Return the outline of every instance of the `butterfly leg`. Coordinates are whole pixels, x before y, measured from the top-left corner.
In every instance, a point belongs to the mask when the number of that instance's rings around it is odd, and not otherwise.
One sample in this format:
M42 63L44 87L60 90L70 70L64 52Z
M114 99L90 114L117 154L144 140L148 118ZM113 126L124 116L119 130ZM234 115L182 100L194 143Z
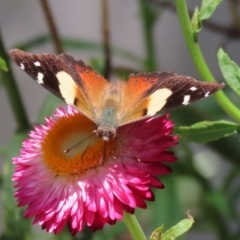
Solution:
M136 160L140 162L141 160L134 154L132 152L124 143L122 140L122 139L116 137L119 141L121 144L122 147L123 146L127 149L128 153L129 151L130 153ZM121 146L122 153L123 153L123 149Z

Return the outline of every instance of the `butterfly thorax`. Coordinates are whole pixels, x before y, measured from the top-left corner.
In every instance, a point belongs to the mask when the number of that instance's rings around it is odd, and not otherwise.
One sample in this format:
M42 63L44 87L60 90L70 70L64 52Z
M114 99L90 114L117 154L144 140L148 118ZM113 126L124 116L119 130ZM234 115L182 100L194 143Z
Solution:
M116 137L116 130L118 127L117 115L119 103L119 98L118 91L115 89L111 90L113 91L108 92L102 106L100 114L97 120L97 128L96 132L98 137L99 137L104 141L108 141Z

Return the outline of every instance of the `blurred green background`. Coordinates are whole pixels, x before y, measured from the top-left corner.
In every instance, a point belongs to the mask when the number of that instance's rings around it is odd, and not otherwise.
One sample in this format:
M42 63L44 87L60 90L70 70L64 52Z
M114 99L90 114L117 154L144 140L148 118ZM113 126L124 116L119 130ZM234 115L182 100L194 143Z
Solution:
M181 140L179 146L174 149L179 162L169 165L173 170L173 174L161 177L166 189L154 191L156 196L156 200L148 204L148 210L137 209L137 216L146 234L150 235L153 230L162 224L168 229L186 216L186 211L190 211L195 220L195 224L189 232L180 239L203 239L207 240L228 239L240 239L239 197L240 189L239 184L240 148L239 136L235 135L230 137L202 145ZM171 71L200 79L188 52L183 36L173 1L151 0L108 0L110 43L112 48L111 59L113 73L112 77L126 76L130 72L157 71ZM1 239L81 239L106 240L110 239L123 240L131 239L123 223L117 223L114 227L106 226L103 231L92 233L87 229L73 238L70 237L67 230L59 235L47 234L36 225L31 228L30 221L24 219L14 200L11 179L12 164L11 157L17 155L22 141L26 136L26 129L22 129L15 134L19 127L15 119L7 93L4 87L5 75L0 73L0 90L0 143L1 159L0 166L2 171L0 195L2 201L0 207L0 231ZM99 72L103 72L105 60L103 47L102 20L102 1L90 0L49 0L50 10L60 36L63 50L72 55L77 59L81 59L90 64ZM0 16L1 38L6 52L14 47L18 47L26 51L38 53L48 52L57 53L43 6L43 1L20 0L0 0ZM223 78L219 69L216 53L221 46L236 63L240 62L240 5L238 0L224 0L218 7L211 18L204 22L203 29L199 35L199 42L209 67L217 80L221 82ZM16 65L11 65L30 124L41 123L44 117L50 115L55 107L63 103L36 84L24 73L18 69ZM175 122L176 126L189 125L199 121L208 120L230 119L215 102L213 97L205 100L171 112L171 117ZM197 0L187 0L190 16L196 7L201 5L201 1ZM239 99L226 87L224 91L233 101L238 106Z

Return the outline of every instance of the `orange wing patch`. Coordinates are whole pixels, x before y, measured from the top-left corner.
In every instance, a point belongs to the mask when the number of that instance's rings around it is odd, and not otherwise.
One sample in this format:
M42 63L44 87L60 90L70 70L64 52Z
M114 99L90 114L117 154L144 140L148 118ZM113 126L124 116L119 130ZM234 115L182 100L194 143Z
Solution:
M97 111L99 110L103 100L104 94L106 91L107 87L110 83L103 77L97 73L89 67L84 65L79 65L78 63L77 68L77 70L79 74L81 81L82 89L87 98L88 104L91 104L93 109L92 109L95 113L96 115L100 114Z
M119 119L120 125L124 125L137 119L155 115L166 103L166 99L173 93L168 89L163 88L158 89L160 80L161 80L173 74L171 73L161 73L157 72L155 73L142 73L135 75L130 75L128 82L119 81L119 85L121 100L121 105L118 117Z

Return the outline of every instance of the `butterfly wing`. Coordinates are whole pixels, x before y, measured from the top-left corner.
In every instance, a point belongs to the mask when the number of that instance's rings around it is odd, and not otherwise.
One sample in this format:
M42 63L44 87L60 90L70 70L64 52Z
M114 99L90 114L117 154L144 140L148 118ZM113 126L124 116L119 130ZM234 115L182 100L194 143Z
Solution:
M106 99L109 92L119 95L119 99L117 109L117 121L119 125L122 125L161 113L166 112L174 108L185 105L202 98L207 97L223 87L225 85L215 82L209 83L198 81L190 77L178 75L170 72L164 72L142 73L130 76L128 82L122 81L117 81L117 85L115 89L115 83L111 84L100 75L93 71L91 67L87 66L81 61L77 61L67 54L61 54L57 56L50 54L31 54L16 49L10 51L10 55L20 68L29 74L34 80L70 105L77 107L79 111L95 122L97 117L101 114L101 105Z
M203 82L187 76L178 75L171 72L155 72L151 73L142 73L135 75L130 75L128 82L119 81L119 86L121 98L121 105L118 117L120 125L124 125L128 123L140 120L140 119L156 115L162 113L167 112L172 109L181 106L187 105L190 103L209 96L225 86L223 83L211 82Z
M108 83L102 76L93 71L91 67L87 66L81 61L77 61L72 57L64 53L59 55L47 54L30 54L17 49L12 49L9 53L12 58L20 68L30 75L33 79L45 88L63 100L68 104L77 107L77 109L90 119L94 121L98 110L97 106L101 100L104 90Z

